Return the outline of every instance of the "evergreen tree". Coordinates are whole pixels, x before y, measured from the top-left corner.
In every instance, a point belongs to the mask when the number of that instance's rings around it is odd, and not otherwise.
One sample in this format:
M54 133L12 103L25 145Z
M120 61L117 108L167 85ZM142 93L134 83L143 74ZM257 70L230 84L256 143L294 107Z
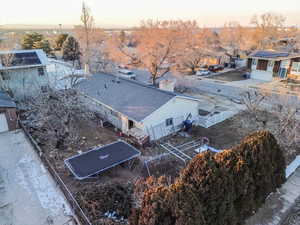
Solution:
M26 34L22 37L21 44L22 48L25 49L34 49L34 44L38 42L40 42L44 39L43 35L36 32L32 33Z
M153 225L157 224L166 225L238 225L243 224L246 218L248 217L262 205L268 195L279 187L285 180L285 161L283 153L273 135L266 131L260 131L255 133L244 139L240 145L232 149L224 151L215 155L209 152L202 153L196 156L181 173L180 177L171 186L162 186L151 188L145 192L141 208L134 211L133 218L130 219L130 225Z
M23 49L42 49L47 55L51 54L52 50L51 46L49 41L45 39L43 35L36 32L33 33L25 34L22 39L21 41L21 45Z
M78 42L73 36L69 36L64 43L62 47L63 55L63 59L67 61L71 61L80 60L81 53L80 51L80 47Z
M62 47L64 42L65 42L68 37L68 34L64 33L63 34L59 34L56 39L55 42L56 44L56 48L59 50L61 50Z
M50 55L52 51L51 47L50 46L50 42L48 40L44 40L43 38L43 40L35 42L33 45L33 49L41 49L48 55Z

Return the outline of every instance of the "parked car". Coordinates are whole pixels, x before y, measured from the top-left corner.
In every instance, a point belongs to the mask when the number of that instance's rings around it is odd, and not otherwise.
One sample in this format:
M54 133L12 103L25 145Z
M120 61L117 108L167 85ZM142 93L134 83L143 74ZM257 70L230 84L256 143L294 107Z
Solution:
M209 71L214 72L218 72L223 70L225 68L221 65L210 65L208 68Z
M129 79L131 79L135 80L136 78L136 74L134 73L130 70L124 69L122 69L118 71L118 75L121 77Z
M128 70L129 69L128 66L121 64L119 66L118 64L118 69L123 70L124 69Z
M197 71L196 74L198 76L205 76L210 74L211 72L209 70L205 69L201 69Z

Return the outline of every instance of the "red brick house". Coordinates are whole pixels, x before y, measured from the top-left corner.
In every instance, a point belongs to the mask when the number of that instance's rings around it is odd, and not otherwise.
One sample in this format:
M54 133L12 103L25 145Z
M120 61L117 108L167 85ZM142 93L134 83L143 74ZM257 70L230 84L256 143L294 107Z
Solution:
M2 132L14 130L18 128L17 114L16 111L16 105L15 103L7 93L3 92L0 91L0 132Z

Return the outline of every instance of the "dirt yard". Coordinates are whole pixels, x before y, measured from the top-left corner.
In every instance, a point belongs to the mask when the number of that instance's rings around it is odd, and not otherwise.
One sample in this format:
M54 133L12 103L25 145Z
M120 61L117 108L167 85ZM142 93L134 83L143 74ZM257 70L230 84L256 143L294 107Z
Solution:
M193 128L192 132L191 132L194 137L208 137L211 146L217 149L228 149L240 143L241 140L248 135L260 129L258 125L252 121L247 121L247 113L241 111L241 113L223 122L209 128L208 129L204 128L198 127ZM300 146L283 147L284 149L287 164L293 161L296 156L300 153ZM277 118L273 115L269 113L267 116L269 121L266 124L265 129L268 130L274 134L274 131L277 127L279 122ZM278 137L275 135L278 141L280 137Z
M79 130L80 139L79 143L70 145L65 149L49 149L47 144L41 145L42 150L46 154L48 159L55 168L59 175L78 201L81 207L89 218L95 225L110 224L119 224L114 222L113 223L107 222L103 214L113 209L117 212L119 217L126 219L129 213L127 204L132 204L127 200L131 195L130 189L138 178L142 176L139 160L137 159L113 168L94 177L82 181L76 180L64 164L64 160L81 152L87 151L91 148L97 146L105 145L121 139L126 140L126 138L118 135L119 133L115 131L113 127L100 127L95 121L85 122L83 123L79 123ZM101 199L108 195L109 192L109 195L114 194L114 197L108 198L105 202L105 206L100 210L95 213L96 208L93 206L99 198ZM109 190L110 187L116 187L117 185L121 188ZM122 186L126 191L128 188L128 192L122 192ZM115 201L121 202L116 206ZM33 133L34 139L38 138Z
M63 150L49 150L42 146L43 150L55 167L61 177L66 184L79 201L86 214L97 224L103 224L104 217L103 214L111 209L115 209L121 216L125 218L129 215L128 208L130 204L134 204L134 202L128 202L132 193L131 190L138 178L148 177L148 172L143 161L167 152L160 147L159 143L168 142L175 146L204 137L209 139L209 145L217 149L228 149L239 143L244 137L257 130L257 126L253 124L245 126L245 113L240 113L232 118L214 126L209 128L194 127L191 131L188 138L181 135L176 134L166 138L157 143L152 144L144 148L139 148L142 154L140 158L113 168L94 177L82 181L76 180L65 166L64 160L69 157L88 150L92 147L99 145L104 145L120 139L126 140L126 138L119 136L113 127L108 127L102 128L92 121L89 123L85 122L79 126L80 140L79 144L74 144ZM186 166L184 162L171 155L169 155L161 160L155 160L148 165L149 170L151 175L157 177L164 175L173 179L177 177L182 169ZM101 195L108 195L104 193L113 193L114 198L109 198L105 203L105 208L99 213L97 203L94 199L101 199ZM286 156L288 163L292 160L296 153L300 153L300 148L292 151L286 151ZM269 120L267 129L272 130L276 124L276 118ZM196 154L194 150L188 153L191 157ZM123 190L128 189L123 199ZM121 187L116 190L112 188L117 186ZM116 205L116 201L123 203Z
M243 77L246 71L245 69L240 69L232 71L231 71L215 75L211 76L208 76L207 78L216 80L227 81L238 81L247 79Z

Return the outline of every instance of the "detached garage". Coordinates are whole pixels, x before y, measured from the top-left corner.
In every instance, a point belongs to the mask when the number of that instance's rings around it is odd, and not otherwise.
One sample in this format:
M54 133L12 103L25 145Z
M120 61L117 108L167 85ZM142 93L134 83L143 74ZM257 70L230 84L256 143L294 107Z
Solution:
M14 130L18 128L17 119L16 109L16 105L15 103L7 93L3 92L0 91L0 133L3 132Z

